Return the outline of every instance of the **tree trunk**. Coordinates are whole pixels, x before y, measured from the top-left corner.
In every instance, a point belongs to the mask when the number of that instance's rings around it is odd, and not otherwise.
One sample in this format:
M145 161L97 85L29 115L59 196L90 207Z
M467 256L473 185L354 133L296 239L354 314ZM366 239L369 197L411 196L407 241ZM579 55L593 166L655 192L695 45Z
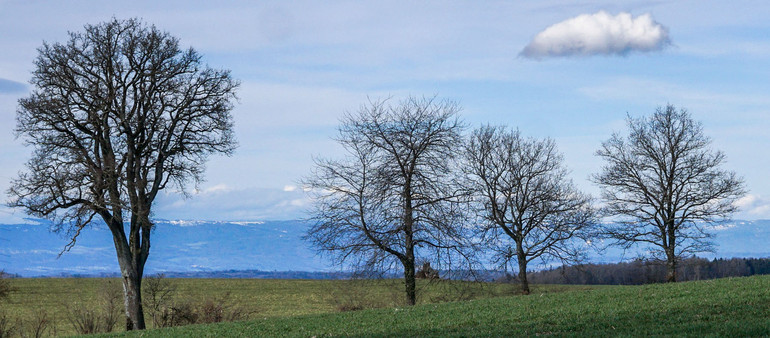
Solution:
M141 297L141 281L140 274L134 272L127 275L123 275L124 298L126 319L126 331L135 330L141 330L146 329Z
M669 283L676 282L677 280L677 260L675 256L667 253L667 271L666 282Z
M413 228L414 224L413 209L410 186L409 183L412 180L407 180L407 184L403 194L405 201L404 225L405 245L405 254L402 260L402 264L404 265L404 279L407 302L408 305L416 305L416 283L414 243L414 235Z
M143 271L143 264L139 265L135 260L122 233L123 232L112 231L115 235L114 240L119 265L121 272L122 282L124 293L124 300L126 320L126 330L141 330L146 329L141 298L141 286Z
M530 294L530 290L528 281L527 276L527 264L526 257L518 257L518 265L519 269L518 274L518 278L520 282L520 290L522 294L526 295Z
M668 244L664 251L665 251L667 260L667 270L666 283L672 283L677 281L677 262L678 258L676 255L676 231L673 220L666 221L666 233Z
M405 260L403 263L404 267L404 279L407 305L416 305L416 289L415 266L414 261Z

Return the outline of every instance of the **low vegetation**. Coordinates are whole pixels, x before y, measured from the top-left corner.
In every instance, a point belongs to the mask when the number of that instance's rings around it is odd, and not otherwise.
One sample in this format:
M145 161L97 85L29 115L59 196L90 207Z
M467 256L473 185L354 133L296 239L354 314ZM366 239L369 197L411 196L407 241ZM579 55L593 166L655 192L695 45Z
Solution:
M147 324L151 328L235 320L251 320L261 318L288 317L376 308L397 307L404 305L402 280L279 280L257 279L184 279L150 277L144 281L143 297ZM0 336L36 336L33 331L44 331L43 336L123 331L125 323L119 279L110 278L20 278L7 280L14 290L5 301L0 301L0 329L9 332ZM418 280L418 304L423 304L494 297L514 294L514 285L426 280ZM550 286L535 286L533 293L545 293L588 288L584 286Z
M209 325L196 325L121 334L128 336L158 337L177 336L336 336L533 336L538 335L571 336L765 336L770 335L770 293L767 288L770 276L755 276L694 282L655 284L639 286L616 286L558 293L545 293L524 297L503 297L439 304L424 304L413 307L400 307L349 312L260 319L252 321Z
M9 279L7 275L4 271L0 270L0 301L2 301L6 298L8 297L12 290L12 288L10 284Z

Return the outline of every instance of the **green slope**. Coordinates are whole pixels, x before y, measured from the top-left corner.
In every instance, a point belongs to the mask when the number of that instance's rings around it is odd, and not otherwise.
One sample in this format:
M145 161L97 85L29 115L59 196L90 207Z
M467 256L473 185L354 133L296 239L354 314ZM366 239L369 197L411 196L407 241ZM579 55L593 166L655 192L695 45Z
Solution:
M123 334L130 336L156 337L175 336L337 336L532 336L536 335L577 336L655 336L659 335L694 336L770 336L770 275L684 283L615 287L528 296L504 297L452 303L419 305L411 308L392 308L340 313L264 319L245 322L190 326Z

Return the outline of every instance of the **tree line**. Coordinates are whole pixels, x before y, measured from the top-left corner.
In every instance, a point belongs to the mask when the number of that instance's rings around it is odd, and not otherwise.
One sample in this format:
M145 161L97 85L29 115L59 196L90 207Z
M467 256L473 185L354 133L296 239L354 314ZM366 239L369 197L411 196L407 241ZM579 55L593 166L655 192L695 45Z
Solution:
M709 249L709 234L703 225L723 221L736 210L733 201L744 193L742 178L720 168L726 156L712 149L701 125L686 110L667 105L648 117L627 118L628 134L613 134L596 153L606 164L592 179L602 190L601 203L576 189L554 140L530 137L514 127L485 125L472 130L460 117L460 103L436 98L409 97L401 101L374 99L342 117L336 139L347 154L339 159L316 158L314 170L302 181L314 202L309 218L313 225L305 237L316 248L340 262L361 271L402 271L407 303L416 303L416 265L429 262L439 271L455 270L472 271L483 261L518 268L522 291L528 293L527 264L538 258L577 263L597 239L608 239L626 248L640 242L654 245L653 256L667 262L668 281L676 281L678 264L683 256ZM105 223L112 234L123 286L127 329L145 329L141 287L153 231L152 208L159 193L168 188L184 193L184 187L200 183L208 157L213 154L232 154L236 146L231 113L239 84L227 70L210 68L193 48L181 48L179 39L137 19L123 20L114 19L70 33L66 42L43 43L33 65L31 94L18 102L16 134L34 149L25 169L10 184L8 205L53 222L53 230L70 235L69 250L96 219Z
M668 273L666 264L658 261L636 259L630 262L625 262L606 264L580 264L569 266L564 266L530 273L530 280L535 283L550 284L592 284L615 285L635 285L666 282ZM770 274L770 258L737 258L727 259L717 258L710 260L703 258L691 257L680 260L677 275L677 281L691 281L730 277L740 277ZM515 277L509 275L498 280L505 281L513 281Z

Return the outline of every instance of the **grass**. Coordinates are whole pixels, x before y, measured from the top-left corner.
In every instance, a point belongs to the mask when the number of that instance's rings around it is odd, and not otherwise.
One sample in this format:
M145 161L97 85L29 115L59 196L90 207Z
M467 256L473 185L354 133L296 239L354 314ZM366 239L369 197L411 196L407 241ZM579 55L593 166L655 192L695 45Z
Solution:
M770 336L770 275L706 281L638 286L623 286L576 290L558 293L548 292L525 296L509 296L439 304L424 304L413 307L400 307L347 312L258 319L250 321L189 326L121 334L127 336L157 337L196 336L407 336L669 336Z
M219 299L227 295L229 303L242 309L249 319L288 317L339 312L341 308L353 309L362 308L379 308L403 306L403 285L400 280L354 281L328 280L277 280L255 279L168 279L176 288L175 301L202 301L208 299ZM119 279L97 278L31 278L27 279L10 279L11 285L15 290L7 300L0 301L0 311L13 318L19 318L25 321L34 321L41 310L45 311L59 335L76 334L70 320L72 309L101 309L102 291L105 287L120 288ZM496 297L513 293L516 286L505 284L473 283L453 282L431 283L420 281L418 302L422 304L460 300ZM562 286L544 285L534 287L533 292L540 294L587 288L582 286ZM117 330L121 332L124 321L118 321ZM152 320L147 316L147 325L152 327Z

